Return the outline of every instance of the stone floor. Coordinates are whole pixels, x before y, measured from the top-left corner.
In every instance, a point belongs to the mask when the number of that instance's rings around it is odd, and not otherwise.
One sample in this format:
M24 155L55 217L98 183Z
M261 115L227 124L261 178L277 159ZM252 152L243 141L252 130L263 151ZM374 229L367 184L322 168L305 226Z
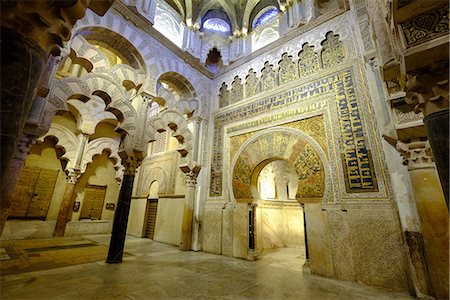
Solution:
M126 247L127 255L121 264L108 265L102 261L84 263L79 265L72 265L70 256L64 256L61 252L72 251L71 255L81 254L87 248L82 246L70 246L75 244L68 240L63 240L61 245L50 244L49 240L42 240L42 247L37 247L34 243L31 253L47 253L46 259L53 255L60 256L60 263L67 262L67 267L53 268L51 260L45 259L40 266L43 270L49 263L52 268L48 270L26 272L17 265L16 272L10 271L6 274L2 273L0 279L0 299L9 299L315 299L413 299L408 294L395 292L348 282L319 277L302 272L300 267L303 261L302 253L292 249L264 252L260 261L248 261L200 252L181 252L174 246L127 236ZM90 241L93 245L106 246L109 241L109 235L97 235L80 238L80 245ZM9 259L2 255L5 260L1 261L0 265Z

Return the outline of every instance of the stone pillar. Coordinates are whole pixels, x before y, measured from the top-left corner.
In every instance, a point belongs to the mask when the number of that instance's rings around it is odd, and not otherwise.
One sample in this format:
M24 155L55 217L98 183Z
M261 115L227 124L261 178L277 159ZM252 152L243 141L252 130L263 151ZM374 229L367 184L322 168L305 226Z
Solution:
M66 171L66 177L67 183L63 198L58 215L56 225L54 231L53 236L58 237L64 236L66 225L69 220L71 216L71 210L73 209L74 201L74 190L79 177L79 172L72 169Z
M10 176L17 176L18 171L14 167L18 167L12 163L16 152L18 141L22 131L33 101L36 95L38 85L47 60L47 53L35 42L31 40L26 40L20 35L6 28L2 24L1 33L1 57L0 61L1 67L0 117L1 123L0 135L1 155L1 195L7 195L9 187L7 183ZM8 203L4 203L5 197L1 197L0 206L3 214L8 211Z
M185 199L185 203L183 212L182 227L180 242L180 250L186 251L191 250L192 242L193 213L195 197L196 193L197 177L201 167L196 165L192 168L185 166L180 166L181 170L185 173L186 183Z
M0 43L1 51L0 65L1 64L0 120L1 168L0 173L1 195L8 194L8 178L18 173L12 161L17 150L17 145L34 99L50 53L54 55L60 54L58 46L62 46L62 42L70 39L72 28L76 21L84 16L87 6L91 5L94 11L105 13L107 9L112 4L112 0L96 1L75 0L70 2L64 1L1 1L1 39ZM7 197L0 197L0 207L2 211L2 220L6 219L8 208Z
M134 157L125 155L122 159L122 164L124 165L125 169L116 209L114 217L112 232L106 263L121 263L124 251L124 247L131 201L133 186L136 170L140 162L135 159Z
M442 299L447 299L449 295L449 277L448 279L449 265L448 247L449 239L449 218L444 196L440 187L440 183L433 163L431 150L428 142L424 141L413 141L409 143L397 142L397 148L405 158L405 162L407 163L412 185L415 201L421 224L421 233L408 233L406 237L411 255L412 263L415 268L421 294L427 294ZM423 245L421 245L421 240L420 235L423 235ZM424 255L420 252L423 247Z
M11 164L11 169L15 173L11 173L9 177L5 179L5 191L0 198L2 198L0 213L0 236L2 232L7 220L11 203L13 192L19 178L20 172L24 164L26 158L33 144L35 143L36 137L31 135L23 134L19 140L18 147Z

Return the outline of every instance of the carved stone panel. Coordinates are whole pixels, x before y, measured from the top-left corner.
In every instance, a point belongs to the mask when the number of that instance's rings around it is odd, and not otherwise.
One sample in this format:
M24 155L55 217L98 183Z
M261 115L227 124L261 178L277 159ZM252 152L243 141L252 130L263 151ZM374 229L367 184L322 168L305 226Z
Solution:
M326 35L326 39L322 42L323 51L322 49L322 62L323 68L329 68L335 66L339 64L344 60L345 56L344 49L343 45L341 41L339 41L339 36L334 34L333 32L328 32Z
M299 72L300 77L303 77L314 73L320 69L320 65L319 56L315 51L314 53L314 46L311 46L307 43L303 45L302 49L299 54L299 58L298 62Z
M298 78L297 71L297 70L291 56L286 53L284 53L280 62L279 63L279 68L278 72L279 78L279 83L280 85Z
M449 7L448 3L438 8L418 16L404 23L400 24L406 41L407 47L409 47L417 45L450 33L449 32L449 21L448 17Z
M226 84L224 83L222 83L222 85L219 91L219 108L221 108L229 105L229 101L230 93Z
M256 72L253 71L253 69L250 69L246 78L245 91L245 98L247 98L257 94L260 92L260 81L258 77L257 79Z
M262 72L261 79L261 88L262 92L265 92L271 90L277 86L278 84L277 79L277 75L273 67L269 62L265 62L264 67L261 72Z
M233 80L230 95L230 104L238 102L242 100L243 98L243 86L241 82L241 78L237 76Z

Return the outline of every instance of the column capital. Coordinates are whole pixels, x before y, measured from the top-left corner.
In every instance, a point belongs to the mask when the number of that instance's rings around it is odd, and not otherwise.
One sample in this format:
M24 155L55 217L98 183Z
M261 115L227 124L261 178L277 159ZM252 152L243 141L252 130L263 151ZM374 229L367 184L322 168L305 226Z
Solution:
M24 162L29 153L33 144L35 144L37 137L33 135L25 134L24 132L19 138L17 146L17 150L15 154L15 159L17 159Z
M412 71L406 75L407 78L405 87L406 95L405 100L408 104L413 105L416 111L422 111L425 116L438 111L449 107L449 93L448 66L444 63L436 63L424 69Z
M123 151L118 154L120 155L122 164L124 168L124 175L130 175L134 176L136 172L138 167L140 166L144 156L139 153L131 153L129 152L127 153Z
M71 184L75 184L77 183L80 176L80 171L72 168L69 168L65 170L67 183Z
M186 186L191 187L195 187L197 183L197 178L199 173L201 169L201 166L194 163L193 167L186 164L180 165L180 168L185 175L186 185Z
M408 167L409 171L410 170L425 168L434 168L433 157L429 142L428 141L414 141L407 143L402 142L397 140L396 148L401 154L404 158L404 162Z

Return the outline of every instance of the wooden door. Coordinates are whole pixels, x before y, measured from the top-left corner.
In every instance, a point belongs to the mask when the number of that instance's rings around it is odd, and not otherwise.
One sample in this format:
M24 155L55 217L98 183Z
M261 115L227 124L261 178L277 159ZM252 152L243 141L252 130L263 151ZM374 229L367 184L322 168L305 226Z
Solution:
M154 234L156 221L157 213L158 199L148 199L147 202L147 210L146 215L144 237L147 238L153 239L154 238Z
M59 170L44 169L42 168L25 166L22 170L13 195L13 199L8 219L36 219L45 220L47 215L48 209L51 201L58 176Z
M101 215L103 208L106 191L107 186L102 186L90 185L85 188L85 196L83 201L81 210L80 219L84 219L99 220L101 219Z

